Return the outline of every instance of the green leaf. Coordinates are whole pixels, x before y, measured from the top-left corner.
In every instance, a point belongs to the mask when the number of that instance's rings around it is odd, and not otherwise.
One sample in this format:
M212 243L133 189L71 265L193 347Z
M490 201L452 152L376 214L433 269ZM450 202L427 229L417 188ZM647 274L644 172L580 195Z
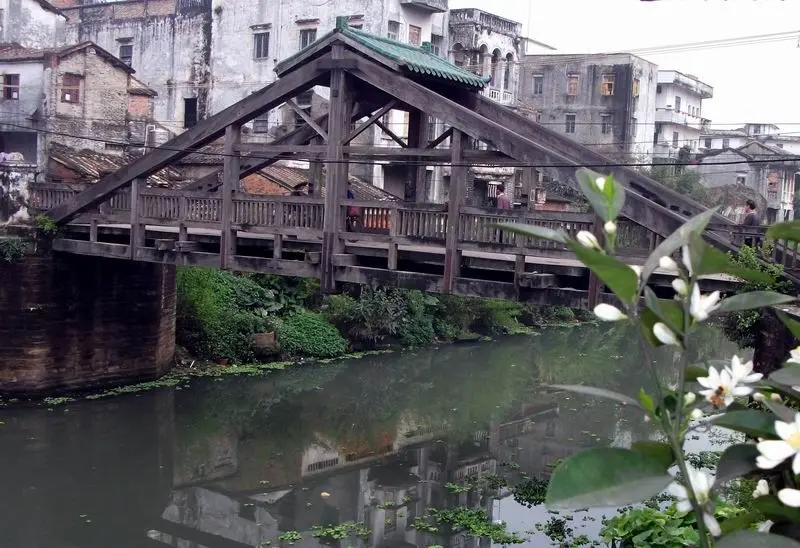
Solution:
M776 309L775 311L777 315L782 322L789 330L796 339L800 339L800 323L792 318L785 312L781 310Z
M719 310L725 312L748 310L772 306L789 303L795 301L795 297L770 291L753 291L746 293L738 294L721 301Z
M583 168L576 171L576 177L580 189L589 202L596 214L605 222L616 219L616 214L613 213L614 206L612 202L614 201L613 190L614 184L610 185L612 178L592 171L588 169ZM607 182L603 193L596 187L595 180L598 176L606 178ZM622 198L624 201L624 193Z
M788 366L778 370L769 375L769 379L787 386L796 386L800 385L800 367Z
M775 495L762 496L752 501L752 506L763 514L767 518L776 522L785 522L796 523L800 522L800 509L788 507L782 504Z
M708 377L708 371L705 367L698 365L691 365L686 368L685 374L685 380L688 382L696 382L698 378L704 377Z
M515 223L497 223L490 226L509 232L527 237L549 240L565 244L569 239L568 235L562 231L534 225L530 225Z
M675 462L674 452L671 446L665 443L661 442L647 440L635 442L631 446L631 450L642 454L649 457L653 460L660 463L665 471Z
M758 270L754 270L734 266L729 255L709 245L703 241L701 237L697 236L690 242L692 253L692 261L695 275L699 276L717 274L728 274L753 283L771 284L772 278L766 273Z
M792 221L788 222L778 223L771 225L767 231L766 236L768 239L779 240L800 241L800 221Z
M659 299L650 287L645 287L644 292L646 304L651 311L664 323L673 331L677 334L683 333L684 329L684 311L680 304L674 300Z
M761 381L760 385L769 389L768 391L776 393L788 399L796 402L800 400L800 394L785 384L768 379L768 380ZM789 368L796 368L794 365Z
M769 409L777 418L784 422L793 423L795 420L795 416L796 412L788 407L774 401L768 399L763 402L763 405Z
M653 311L646 307L642 312L641 317L641 322L640 327L642 335L649 344L654 347L659 347L664 345L654 336L653 329L654 324L660 322L661 320Z
M686 222L661 243L648 258L642 269L642 281L646 280L658 266L660 258L666 256L670 256L684 245L688 244L693 235L702 233L705 229L716 211L716 207L697 215Z
M568 246L587 267L591 269L604 284L624 303L632 303L638 293L638 286L639 282L636 273L626 264L603 252L585 247L576 242L569 242Z
M759 437L774 438L776 435L774 428L775 419L773 415L765 412L754 410L749 410L745 411L729 411L721 416L710 421L717 426L744 433L754 437Z
M662 464L643 454L626 449L604 447L584 450L565 459L554 471L549 484L545 503L547 508L553 510L620 506L637 503L661 492L672 482L673 478L664 472Z
M729 447L724 451L718 463L716 471L716 481L721 483L744 476L758 469L755 463L756 457L760 454L755 445L751 444L738 444Z
M638 396L639 401L643 409L651 415L653 415L655 411L655 407L654 402L652 398L644 389L640 389Z
M628 396L612 391L600 388L580 385L544 385L549 388L568 391L581 394L615 400L625 404L641 408L639 402Z
M791 539L777 535L747 531L738 531L724 537L714 544L716 548L796 548L800 547L800 543Z
M749 511L728 519L726 519L720 522L720 527L724 535L748 528L756 522L763 521L763 517L759 511Z

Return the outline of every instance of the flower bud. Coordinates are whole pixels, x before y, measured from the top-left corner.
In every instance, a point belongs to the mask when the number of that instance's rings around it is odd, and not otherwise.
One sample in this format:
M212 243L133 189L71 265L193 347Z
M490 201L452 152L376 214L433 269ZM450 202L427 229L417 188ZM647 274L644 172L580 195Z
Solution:
M598 190L602 192L604 191L604 186L605 188L606 181L605 177L600 176L602 177L597 177L594 182Z
M625 314L617 308L609 304L601 303L594 308L594 313L597 318L603 321L618 321L628 318Z
M606 233L611 234L615 234L617 230L617 228L616 224L612 221L607 221L604 225L604 229Z
M692 392L689 392L684 395L684 404L687 406L692 405L696 400L696 394Z
M752 396L754 400L758 402L762 402L766 400L766 396L763 393L757 392Z
M595 236L591 232L587 231L579 231L576 237L578 242L583 246L588 248L601 249L599 242Z
M675 333L663 323L659 322L653 325L653 333L657 340L658 340L665 345L675 345L679 347L680 343Z
M703 418L704 414L702 410L698 408L695 409L690 412L690 417L694 420L699 420Z
M774 401L780 403L782 400L781 396L779 394L775 393L774 393L770 395L770 398Z
M688 285L682 278L676 278L672 280L671 284L673 288L677 295L682 296L682 297L688 295Z
M667 256L664 256L659 259L659 267L663 270L667 271L668 274L678 275L680 272L678 265L673 259Z

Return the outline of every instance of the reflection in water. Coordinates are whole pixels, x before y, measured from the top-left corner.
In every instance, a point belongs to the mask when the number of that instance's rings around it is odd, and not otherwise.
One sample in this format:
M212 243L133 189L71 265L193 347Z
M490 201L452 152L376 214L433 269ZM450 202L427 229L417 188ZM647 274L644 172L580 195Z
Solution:
M312 535L314 526L362 522L370 534L364 540L351 535L342 546L489 546L489 541L469 538L464 531L448 529L432 535L411 526L432 509L463 507L484 509L491 519L502 519L531 530L543 512L513 503L509 490L493 479L529 477L546 479L557 461L583 447L608 443L624 445L650 434L638 414L611 402L543 391L541 382L594 384L632 394L649 383L631 332L602 326L547 331L536 337L519 337L482 345L455 346L298 369L259 379L233 378L198 384L189 389L77 404L51 411L40 409L4 409L0 445L3 457L0 526L3 547L124 547L237 548L280 544L279 535L296 530L303 538L294 543L301 548L324 544ZM736 349L711 329L700 340L701 351L718 358L728 358ZM481 479L492 489L461 492L451 486ZM662 350L658 360L669 372L673 356Z

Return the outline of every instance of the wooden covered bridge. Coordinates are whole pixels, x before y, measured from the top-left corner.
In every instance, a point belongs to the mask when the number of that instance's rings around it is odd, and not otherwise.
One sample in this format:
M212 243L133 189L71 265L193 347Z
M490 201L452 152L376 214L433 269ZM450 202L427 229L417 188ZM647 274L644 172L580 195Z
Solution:
M575 183L575 167L584 166L611 173L629 189L620 229L621 253L635 263L703 206L626 167L616 167L613 161L480 95L487 81L422 49L348 28L344 18L338 18L336 29L276 68L280 79L83 190L61 185L37 185L32 192L32 209L46 212L64 229L52 246L59 252L178 265L191 265L319 278L325 291L334 291L338 282L410 287L431 291L527 300L580 307L595 301L588 274L563 245L501 234L491 224L512 221L561 228L571 233L593 229L594 219L590 214L478 209L464 206L466 175L469 166L516 166L530 174L534 168L547 171L556 179ZM324 177L325 195L278 197L242 193L240 180L282 159L310 160L311 170ZM406 199L397 203L347 200L349 161L407 163ZM224 136L224 165L221 171L202 178L183 190L147 188L146 178ZM241 142L242 124L286 103L307 123L267 145ZM425 165L450 165L450 188L448 204L424 203ZM737 242L748 234L725 218L717 215L705 238L721 250L737 250ZM329 113L315 119L298 109L293 98L319 85L330 88ZM394 148L353 145L354 139L376 123L401 146ZM380 120L392 109L408 111L408 139L397 138ZM365 220L377 219L371 231L347 231L346 212L351 205L361 207ZM780 246L776 255L792 272L795 268L796 250ZM439 136L429 140L426 122L432 116L447 127ZM487 144L488 151L469 147L477 140ZM706 282L728 286L732 281L719 279Z

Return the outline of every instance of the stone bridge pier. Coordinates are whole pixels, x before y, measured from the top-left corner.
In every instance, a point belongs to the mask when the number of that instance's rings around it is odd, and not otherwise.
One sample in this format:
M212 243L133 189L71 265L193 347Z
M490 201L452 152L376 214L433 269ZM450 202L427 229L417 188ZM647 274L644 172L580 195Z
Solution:
M174 360L176 285L174 266L67 254L49 251L39 244L35 252L9 264L0 263L0 395L36 395L85 390L153 379L166 373Z

